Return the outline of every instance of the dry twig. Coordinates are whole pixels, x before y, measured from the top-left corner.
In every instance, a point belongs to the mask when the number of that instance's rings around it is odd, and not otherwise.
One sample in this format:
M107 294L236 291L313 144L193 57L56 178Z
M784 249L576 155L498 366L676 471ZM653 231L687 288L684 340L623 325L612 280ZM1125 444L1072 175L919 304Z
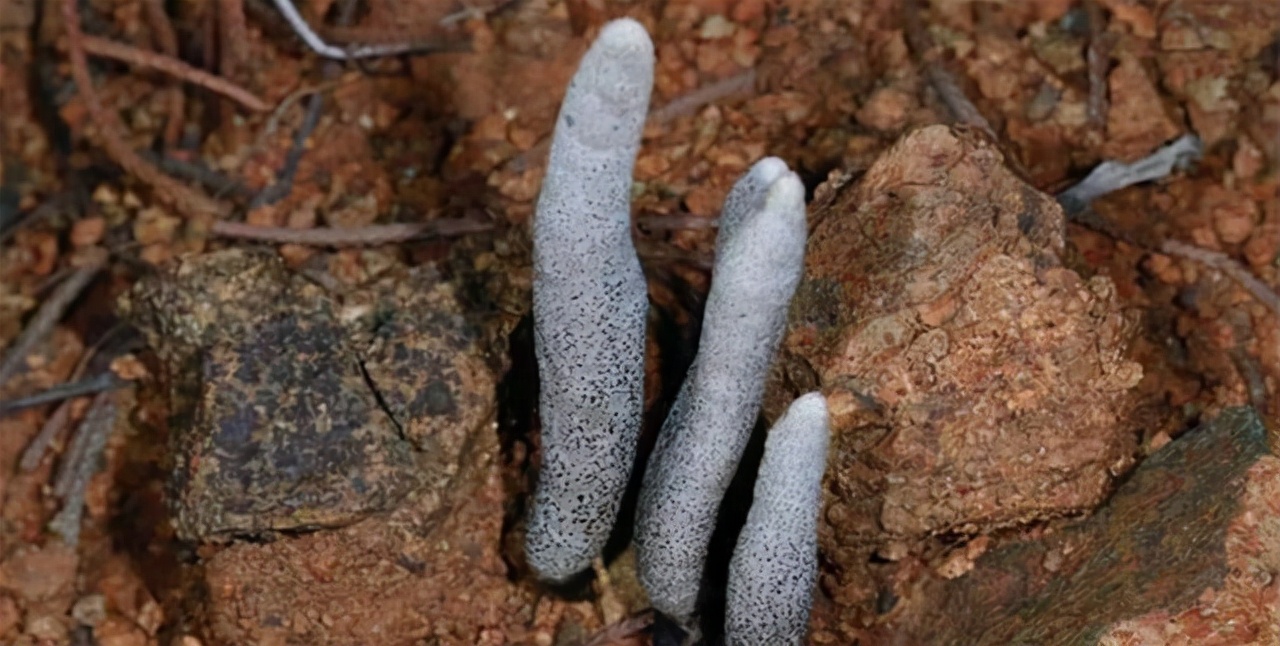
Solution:
M1224 253L1205 249L1179 241L1170 239L1162 242L1159 249L1163 253L1192 260L1222 272L1240 284L1261 303L1280 316L1280 295L1260 279L1252 274L1247 268Z
M305 143L318 124L323 106L323 94L316 93L311 95L303 121L295 133L294 138L283 165L275 181L262 189L251 201L249 205L250 210L273 204L284 198L291 192L299 164L306 149Z
M459 10L441 18L438 24L442 27L451 27L459 23L470 20L485 20L488 16L497 14L515 5L520 0L502 0L483 9L463 3L463 7Z
M323 228L295 229L284 227L270 227L249 225L241 222L217 221L212 223L210 234L226 237L273 243L323 247L374 246L436 236L455 236L491 230L494 226L490 223L464 219L446 219L415 223L404 223L345 228Z
M648 118L649 122L662 124L694 113L706 105L735 96L748 94L754 90L756 78L756 69L749 69L740 73L698 88L674 99L649 113Z
M1103 12L1096 0L1083 0L1083 6L1087 15L1089 34L1089 40L1086 54L1089 85L1089 93L1087 105L1087 116L1091 125L1098 129L1105 128L1109 109L1107 81L1111 50L1114 42L1107 33Z
M328 80L317 84L302 87L292 92L287 96L273 109L264 126L258 133L245 154L241 155L241 160L248 160L259 154L266 146L267 139L278 130L281 121L289 109L302 99L312 95L330 91L348 82L349 77Z
M130 382L119 378L113 372L108 371L93 377L61 384L34 394L0 402L0 416L24 409L62 401L68 399L94 394L121 387Z
M276 7L301 39L320 56L343 61L365 58L383 57L432 51L438 48L438 44L410 42L350 45L346 47L338 47L326 43L307 23L290 0L273 0Z
M1058 194L1057 199L1069 219L1134 245L1173 256L1189 259L1223 272L1237 282L1268 308L1280 316L1280 295L1241 264L1224 253L1205 249L1175 240L1168 239L1158 242L1143 242L1121 232L1099 218L1088 208L1091 202L1105 195L1139 183L1160 179L1200 157L1203 151L1202 144L1196 135L1187 134L1149 155L1132 163L1109 161L1100 164L1083 180Z
M63 501L62 509L49 523L50 529L61 535L66 544L74 546L78 541L87 487L97 468L114 425L117 410L113 392L101 392L96 396L64 455L55 480L53 490Z
M178 60L178 51L177 36L164 8L163 0L145 0L142 5L156 45L163 54L172 59ZM179 143L185 121L185 94L181 86L174 85L168 88L167 93L169 105L169 113L163 135L163 141L166 149L175 148Z
M38 467L49 448L67 426L73 405L79 398L63 400L54 411L45 421L40 430L24 450L19 462L19 468L25 472L30 472Z
M159 155L148 150L139 150L137 154L157 165L164 171L177 177L195 182L212 191L219 197L229 196L239 199L250 199L254 193L240 181L207 166L199 161L187 161L173 157Z
M9 352L0 363L0 384L4 383L20 371L28 355L36 345L46 338L71 305L104 266L104 262L98 262L77 269L48 297L10 348Z
M231 211L228 207L170 177L137 155L119 134L123 127L118 116L103 106L92 83L88 68L88 63L76 0L63 0L62 9L72 75L78 90L84 100L90 116L97 125L101 144L113 161L128 173L135 176L155 189L157 197L168 202L185 215L196 217L216 217Z
M925 77L956 121L978 129L988 136L994 143L999 141L991 125L977 108L967 97L953 76L937 58L933 41L926 28L922 17L923 8L918 0L905 0L902 5L904 33L910 47L916 55L924 69Z
M243 0L218 0L217 28L220 51L220 72L230 78L236 78L247 57L246 52L248 33Z
M87 53L123 61L132 65L156 70L231 98L250 110L265 112L271 109L270 105L252 93L224 79L193 67L179 60L154 52L143 51L134 47L94 36L84 35L82 42Z
M116 339L114 333L128 329L118 325L107 332L90 348L83 355L69 378L70 382L38 394L29 399L41 398L50 399L54 396L63 398L60 404L46 420L36 437L32 439L21 456L19 467L24 471L31 471L38 467L46 452L67 425L73 405L85 395L92 395L105 390L97 387L99 381L115 381L118 386L128 382L117 379L115 374L108 369L98 376L88 380L80 379L91 366L102 363L113 355L102 355L103 348ZM4 410L14 410L22 404L22 400L14 400L0 406Z
M251 201L249 205L250 210L275 203L288 195L292 190L293 184L299 164L305 151L305 143L319 123L325 96L319 92L311 94L302 123L295 134L283 166L277 176L276 180L261 190ZM339 7L338 23L345 26L353 19L356 6L354 0L345 0ZM326 61L322 67L321 72L326 81L336 81L341 74L341 67L335 61ZM269 122L264 134L275 128L275 123ZM283 105L272 114L273 119L282 112Z
M109 427L114 418L115 410L112 392L106 391L97 394L86 413L81 425L63 457L54 481L53 491L56 495L64 497L70 493L79 475L81 465L85 463L85 459L94 447L95 436L100 435L103 426Z
M42 221L55 215L62 215L76 217L83 211L84 205L88 200L88 194L83 181L84 177L73 177L60 191L46 198L40 205L20 216L18 220L0 229L0 243L4 243L10 240L18 231Z
M1201 156L1203 152L1203 146L1199 138L1192 134L1187 134L1147 156L1132 163L1108 161L1099 164L1081 181L1058 194L1057 199L1070 218L1084 209L1095 199L1133 185L1163 178Z

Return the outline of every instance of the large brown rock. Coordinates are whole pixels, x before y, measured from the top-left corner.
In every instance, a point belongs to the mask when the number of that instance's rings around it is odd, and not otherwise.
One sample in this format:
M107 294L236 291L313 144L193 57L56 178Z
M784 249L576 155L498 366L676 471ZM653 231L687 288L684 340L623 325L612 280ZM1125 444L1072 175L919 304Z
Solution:
M1280 569L1280 460L1270 453L1262 421L1252 409L1233 409L1173 442L1145 461L1095 516L1045 536L1004 545L979 558L968 575L951 580L931 575L920 580L870 639L870 643L994 645L1014 644L1063 645L1216 644L1220 645L1280 644L1280 587L1275 576Z
M790 326L770 389L767 410L773 416L795 393L819 388L829 396L833 435L821 545L836 574L824 583L844 609L869 600L864 565L873 550L891 561L912 550L912 543L934 535L967 535L1091 510L1105 498L1114 479L1132 466L1137 437L1126 417L1142 367L1124 357L1134 321L1116 303L1112 281L1100 275L1087 280L1061 265L1063 214L1054 200L1014 177L995 148L964 133L938 125L910 133L879 159L856 184L819 189L804 279L794 301Z

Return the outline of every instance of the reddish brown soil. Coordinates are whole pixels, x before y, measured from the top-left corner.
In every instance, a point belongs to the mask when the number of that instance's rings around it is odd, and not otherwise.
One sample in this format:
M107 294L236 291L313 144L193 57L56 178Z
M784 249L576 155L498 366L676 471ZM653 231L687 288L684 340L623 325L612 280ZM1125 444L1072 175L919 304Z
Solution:
M638 238L656 304L680 323L692 316L684 296L706 286L716 211L732 183L756 158L777 154L817 186L837 176L856 181L905 133L954 120L910 48L898 0L358 1L352 26L322 31L336 42L433 42L467 49L374 60L363 65L324 64L299 41L270 2L87 0L76 5L81 29L91 36L163 53L248 90L271 108L255 111L193 83L90 55L91 81L101 110L88 102L74 79L61 1L0 0L0 349L33 323L33 313L73 269L109 256L105 271L24 359L16 377L0 384L0 401L26 395L108 369L90 360L116 323L114 300L140 277L184 255L250 243L209 234L214 219L308 231L467 218L492 230L453 240L444 238L336 250L287 243L270 247L291 266L351 286L381 275L388 264L445 261L484 277L473 285L493 313L494 351L528 308L527 231L555 112L576 61L604 20L626 14L654 34L658 58L654 111L636 167ZM1009 487L993 497L1018 499L1000 513L982 516L980 495L971 508L932 506L928 478L889 494L894 510L878 527L830 517L813 641L892 643L892 622L930 621L928 608L878 619L876 584L896 580L895 590L910 590L928 569L962 576L993 543L1038 536L1064 511L1084 511L1109 495L1106 471L1117 474L1229 405L1254 405L1268 424L1274 446L1280 409L1280 318L1222 271L1152 250L1162 239L1225 253L1274 290L1280 282L1280 3L1211 0L1095 0L1102 22L1091 37L1082 2L931 0L921 17L937 48L923 55L957 81L998 135L982 155L1013 180L1052 195L1105 159L1134 160L1182 133L1198 134L1207 155L1193 170L1103 199L1095 208L1102 226L1067 224L1055 243L1022 240L1019 259L989 265L989 290L964 294L981 311L1051 316L1056 298L1089 303L1080 317L1123 311L1133 318L1125 339L1101 338L1098 323L1003 350L1011 363L1077 341L1102 355L1087 387L1045 405L1033 388L1021 404L1061 413L1040 427L1096 430L1118 409L1123 385L1126 437L1104 432L1087 457L1075 446L1061 449L1063 470L1100 479L1095 487L1067 490L1046 512L1033 486L1044 473L1008 468ZM613 600L563 598L535 586L519 560L513 523L534 444L489 434L467 449L466 500L435 520L428 540L397 525L396 518L271 543L195 546L176 540L164 503L166 403L154 383L155 357L142 348L120 358L110 368L140 386L117 391L115 431L89 484L79 542L73 549L47 527L62 505L50 484L92 396L0 416L0 644L445 643L579 644L615 617L645 607L618 566ZM239 190L201 187L183 175L180 183L228 207L218 216L122 163L103 134L237 181ZM247 209L248 197L273 183L303 125L311 94L324 98L288 196L269 206ZM1274 509L1258 501L1277 487L1274 461L1259 462L1240 495L1271 515L1252 535L1248 518L1231 520L1228 537L1274 535ZM1158 611L1110 627L1111 643L1166 643L1140 640L1164 620ZM29 471L17 463L30 442L53 416L63 430L48 453ZM916 450L879 474L841 472L860 487L882 476L920 473L930 458ZM1057 208L1035 191L990 208L1014 217ZM1052 246L1064 268L1031 281L1028 248ZM312 23L336 25L340 0L308 0L297 4ZM864 580L832 563L881 548ZM1167 608L1169 619L1193 635L1204 623L1184 608ZM1091 115L1091 83L1105 90L1109 109ZM1106 65L1091 79L1089 44L1102 47ZM832 527L874 534L870 543L832 535ZM642 643L618 628L597 643ZM1244 644L1268 638L1259 632L1211 643ZM1010 197L996 189L949 203ZM937 531L956 543L910 543ZM1258 612L1275 612L1276 594L1257 600ZM1026 448L1005 446L988 457L997 462ZM851 435L832 445L864 450Z

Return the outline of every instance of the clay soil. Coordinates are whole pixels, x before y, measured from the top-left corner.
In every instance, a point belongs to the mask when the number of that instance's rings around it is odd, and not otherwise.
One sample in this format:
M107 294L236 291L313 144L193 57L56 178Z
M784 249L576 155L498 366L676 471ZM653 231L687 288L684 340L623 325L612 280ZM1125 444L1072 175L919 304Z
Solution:
M1280 278L1280 3L1206 0L1034 0L1023 2L856 0L555 0L298 0L298 9L323 38L341 48L413 44L414 52L344 63L320 59L266 0L0 0L0 356L21 355L0 380L0 402L99 376L114 388L0 415L0 644L125 646L300 642L287 630L261 631L241 592L262 577L285 576L258 544L204 545L177 539L164 500L167 451L155 356L117 315L116 300L141 277L174 266L181 258L238 245L268 249L293 268L341 285L360 285L391 262L441 264L447 276L483 276L469 295L495 313L489 331L513 370L497 393L513 396L512 379L529 377L527 331L518 325L528 308L528 228L559 100L581 54L604 21L626 14L648 26L658 52L652 111L635 174L637 240L655 304L677 334L654 338L654 354L681 362L681 341L692 337L713 251L713 221L732 182L762 155L778 155L799 172L813 194L829 177L856 182L901 136L931 124L950 124L996 149L1019 180L1053 196L1105 160L1134 161L1186 132L1200 136L1206 153L1193 167L1102 199L1086 219L1067 223L1062 263L1084 278L1108 277L1115 302L1135 320L1123 359L1142 366L1127 422L1137 429L1119 461L1125 471L1202 420L1231 406L1253 406L1275 434L1280 401L1280 314L1272 308ZM355 620L325 615L324 596L298 598L284 626L308 625L315 643L357 643L384 630L415 643L645 644L643 599L630 592L624 567L610 594L559 595L538 587L518 558L518 516L536 443L527 412L498 400L493 468L475 473L471 504L439 522L457 542L400 568L430 578L439 593L412 597L412 609L389 594ZM825 570L811 639L816 643L894 643L877 628L877 598ZM65 512L75 434L95 426L116 428L83 478L83 516L69 532ZM291 543L316 576L369 586L343 559L343 537ZM1166 239L1218 254L1271 290L1271 305L1222 268L1159 250ZM964 572L989 545L1041 533L1049 519L1036 517L974 540L955 567ZM991 128L954 109L930 69L949 78ZM651 404L661 410L673 371L654 369ZM42 431L52 439L47 450L23 458ZM905 549L928 561L930 551L891 541L886 550ZM908 528L933 522L923 516L899 519Z

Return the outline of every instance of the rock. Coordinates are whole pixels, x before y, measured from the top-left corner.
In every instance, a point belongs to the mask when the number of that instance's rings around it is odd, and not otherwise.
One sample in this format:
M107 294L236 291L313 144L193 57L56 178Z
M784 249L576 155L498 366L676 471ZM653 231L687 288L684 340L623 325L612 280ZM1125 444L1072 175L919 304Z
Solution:
M174 470L171 503L180 537L204 543L200 567L189 570L206 592L197 625L206 626L208 644L317 644L504 643L503 625L529 603L522 593L512 590L500 550L505 498L495 426L497 375L506 368L506 352L493 350L494 331L473 324L451 285L429 268L408 268L393 262L360 287L346 289L329 279L292 273L273 255L227 249L184 261L174 273L143 279L120 305L145 333L162 362L161 381L169 395Z
M161 378L169 390L174 467L171 502L179 535L192 540L221 540L264 532L346 526L374 512L387 511L421 487L444 488L457 470L464 443L492 415L495 378L448 285L424 270L393 270L370 286L339 295L286 270L277 257L230 249L187 260L174 272L139 281L121 308L140 327L164 362Z
M820 388L828 397L833 432L821 542L825 558L835 565L824 584L847 613L868 599L865 564L875 550L906 546L934 535L971 535L1091 510L1106 497L1113 479L1132 466L1136 435L1125 417L1142 368L1124 356L1135 321L1116 304L1112 282L1102 276L1086 279L1061 266L1063 215L1055 201L1012 176L995 148L947 127L935 126L909 133L871 167L856 185L821 187L815 208L805 276L793 304L790 326L769 391L765 415L772 418L798 393Z
M950 581L934 576L916 584L869 643L998 644L1280 644L1280 490L1280 458L1269 452L1264 426L1254 409L1237 407L1179 438L1149 457L1094 516L1037 539L1022 540L993 549L978 559L969 575Z

